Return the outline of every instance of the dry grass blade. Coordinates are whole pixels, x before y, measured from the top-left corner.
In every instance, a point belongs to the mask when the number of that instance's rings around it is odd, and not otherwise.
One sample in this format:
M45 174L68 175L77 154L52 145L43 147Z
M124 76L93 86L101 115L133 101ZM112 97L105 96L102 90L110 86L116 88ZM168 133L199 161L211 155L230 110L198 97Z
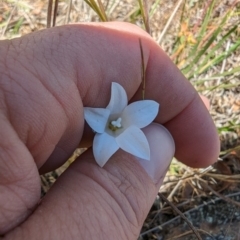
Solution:
M235 205L239 207L240 207L240 203L233 200L217 192L208 185L203 179L199 178L198 178L202 183L204 186L205 187L209 189L212 193L223 200L227 202Z
M107 16L103 5L101 1L102 0L96 0L98 1L98 5L101 12L106 22L107 20L108 22L108 17Z
M160 44L164 36L173 20L177 12L183 1L184 0L179 0L174 9L165 26L157 41Z
M98 1L98 5L95 1L95 0L84 0L97 14L101 20L101 21L105 22L109 20L108 19L106 13L104 9L104 7L101 1L102 0L97 0Z
M227 151L221 152L221 154L225 154L221 157L221 159L225 159L226 158L233 152L240 151L240 146L236 146L236 147L228 149Z
M163 194L159 193L158 194L160 198L161 198L171 206L173 210L181 216L181 218L185 220L188 225L191 229L193 233L194 233L198 240L202 240L201 236L199 235L198 231L186 217L178 208L174 206L175 205L171 203Z
M145 94L146 78L145 70L144 55L143 51L142 42L140 38L139 41L141 56L141 71L142 87L142 97L144 101L145 98Z
M141 234L142 237L152 232L157 230L162 229L169 224L172 223L177 220L182 216L179 215L174 218L172 218L168 221L164 222L163 224L156 227L150 229L146 231ZM197 211L201 208L207 205L211 204L215 203L214 204L222 200L222 198L218 198L213 200L211 199L210 201L206 202L203 203L194 208L192 208L187 211L186 211L183 213L184 215L189 214L195 211ZM240 195L240 192L236 192L238 193L232 193L225 196L229 198L231 197L235 197Z
M120 1L115 1L114 3L110 8L108 12L108 16L109 15L114 12L117 6L119 5Z
M58 0L55 0L54 10L53 19L52 26L54 27L56 25L56 21L58 6Z
M66 17L65 23L68 24L70 20L70 16L72 4L72 0L69 0L68 3L68 7Z
M211 173L206 173L205 176L211 177L218 180L222 181L231 182L235 183L240 182L240 174L228 175L221 174Z
M184 180L184 178L188 178L190 177L186 175L188 175L188 172L186 171L181 178L177 183L173 189L168 196L168 200L171 201L172 199L172 198L179 187L180 187Z
M141 12L142 15L145 28L145 29L151 36L151 31L149 21L148 3L147 0L138 0Z
M222 63L222 68L221 66L220 74L222 74L225 70L227 59L225 58ZM228 52L230 45L230 40L227 41L226 50L224 51ZM220 82L223 77L219 77L217 81L217 85L221 83Z
M53 0L48 0L48 4L47 17L47 28L50 28L51 26L52 12Z
M180 237L184 237L193 233L192 232L191 230L189 231L188 231L174 237L169 238L171 239L167 239L165 240L170 240L179 239ZM201 229L198 229L198 231L204 233L204 234L209 236L209 237L213 238L213 236L207 232Z
M1 38L4 36L9 24L14 12L15 12L16 8L16 5L15 5L11 12L9 17L8 18L7 23L3 31L2 30Z

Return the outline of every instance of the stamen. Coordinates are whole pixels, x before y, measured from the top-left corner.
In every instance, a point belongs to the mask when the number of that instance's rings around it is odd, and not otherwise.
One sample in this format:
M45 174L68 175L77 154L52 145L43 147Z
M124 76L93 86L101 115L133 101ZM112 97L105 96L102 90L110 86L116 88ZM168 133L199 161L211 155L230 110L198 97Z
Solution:
M120 117L115 121L113 121L111 122L112 126L119 128L121 128L122 127L121 122L122 119Z

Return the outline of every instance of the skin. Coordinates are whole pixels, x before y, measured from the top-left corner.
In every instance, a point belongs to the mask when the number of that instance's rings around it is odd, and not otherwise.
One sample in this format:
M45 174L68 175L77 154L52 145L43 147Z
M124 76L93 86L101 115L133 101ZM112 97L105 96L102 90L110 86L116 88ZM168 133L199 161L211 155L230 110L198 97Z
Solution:
M0 183L0 229L3 239L108 239L109 235L113 239L136 239L146 216L154 200L170 161L163 162L157 178L150 177L147 170L132 156L122 151L118 151L103 168L98 167L94 161L91 148L85 153L59 178L54 186L40 202L40 188L39 171L42 173L55 169L63 164L78 145L89 146L92 138L92 132L84 125L83 106L96 107L105 107L109 101L111 82L119 82L125 89L130 101L141 100L141 82L139 38L142 40L146 70L146 99L152 99L160 103L161 107L155 122L164 125L172 135L176 146L175 156L184 163L192 167L205 167L213 163L218 158L219 144L217 133L211 118L203 102L195 90L160 48L147 34L137 27L126 23L103 23L101 24L83 24L63 26L33 33L20 38L0 42ZM150 140L150 144L160 145L154 140Z

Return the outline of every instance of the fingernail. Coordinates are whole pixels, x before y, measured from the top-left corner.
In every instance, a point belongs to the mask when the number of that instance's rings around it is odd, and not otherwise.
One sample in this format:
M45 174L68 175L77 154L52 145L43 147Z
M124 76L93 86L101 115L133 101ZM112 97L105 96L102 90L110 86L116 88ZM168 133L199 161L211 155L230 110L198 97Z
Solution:
M174 155L175 150L175 146L174 141L171 135L167 129L161 125L160 124L152 123L147 127L143 129L142 129L148 140L150 148L150 161L142 160L144 159L139 159L139 161L141 165L152 179L155 184L157 184L161 183L164 177L172 159Z

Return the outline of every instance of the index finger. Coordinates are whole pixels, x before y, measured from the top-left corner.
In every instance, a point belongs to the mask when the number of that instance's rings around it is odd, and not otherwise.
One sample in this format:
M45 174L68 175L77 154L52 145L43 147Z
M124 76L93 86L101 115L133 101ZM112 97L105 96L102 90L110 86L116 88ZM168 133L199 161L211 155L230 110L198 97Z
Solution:
M17 130L21 139L30 143L36 142L36 138L42 139L30 150L36 162L40 167L45 163L50 165L44 169L48 171L61 165L76 147L83 130L83 115L82 106L95 107L107 107L110 95L111 82L119 82L125 89L129 99L133 101L141 99L141 57L139 43L140 38L142 42L146 71L146 88L145 92L146 98L155 100L160 103L160 112L155 121L164 124L173 136L176 144L176 157L181 161L193 167L203 167L212 163L217 159L219 148L218 136L213 122L208 112L197 93L191 85L167 56L146 32L131 24L111 22L111 23L77 24L58 27L37 32L26 36L21 39L21 45L17 44L18 40L14 40L12 44L23 52L21 63L31 68L42 85L47 87L54 98L59 99L61 108L55 115L63 116L64 110L70 117L66 121L64 117L53 118L49 113L44 115L48 127L58 128L57 134L49 131L41 137L41 131L37 132L40 136L34 133L41 128L31 126L36 123L30 120L26 124L26 119L31 119L32 116L25 118L26 112L13 112L18 120ZM36 130L25 133L20 128L22 123ZM38 120L43 118L40 112L30 112ZM53 108L43 105L44 112L51 112ZM44 102L44 96L40 94L38 101ZM33 85L30 93L34 95L36 91ZM28 77L21 75L24 82ZM56 145L53 153L51 149ZM60 131L59 126L64 126ZM18 69L24 69L20 65ZM51 144L47 143L51 138Z
M176 158L186 164L192 167L205 167L216 161L219 153L220 146L217 132L212 119L207 109L196 91L193 87L169 58L153 40L144 32L135 26L118 23L109 23L103 25L113 29L123 31L131 38L135 35L141 38L144 51L144 56L146 71L146 82L145 95L146 99L153 99L160 103L160 111L155 121L164 125L170 132L175 140L176 148ZM142 89L141 85L131 101L135 101L142 98ZM125 43L127 47L131 47L131 41ZM128 82L126 88L127 90L132 88ZM111 36L115 32L107 33ZM140 61L140 48L139 50L139 63ZM124 80L120 81L124 84Z

